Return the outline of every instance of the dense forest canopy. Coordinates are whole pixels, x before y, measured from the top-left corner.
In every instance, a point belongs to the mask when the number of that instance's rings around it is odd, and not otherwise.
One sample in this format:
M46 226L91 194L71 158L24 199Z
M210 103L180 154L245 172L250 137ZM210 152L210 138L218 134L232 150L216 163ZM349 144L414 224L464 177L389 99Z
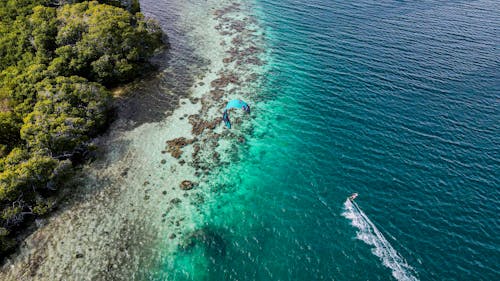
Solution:
M138 0L122 1L115 0L99 1L3 0L0 4L0 256L15 246L14 233L22 227L26 219L45 214L54 207L54 193L71 173L73 156L77 151L84 151L92 137L99 133L108 120L111 97L108 87L131 80L139 73L156 50L163 45L161 30L157 24L140 14Z

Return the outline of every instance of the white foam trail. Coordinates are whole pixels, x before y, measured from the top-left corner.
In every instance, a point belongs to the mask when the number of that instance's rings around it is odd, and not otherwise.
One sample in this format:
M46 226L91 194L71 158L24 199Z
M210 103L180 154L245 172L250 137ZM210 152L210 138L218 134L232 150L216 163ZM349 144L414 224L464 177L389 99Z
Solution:
M418 278L414 276L415 271L401 256L386 239L373 223L359 207L355 202L351 202L348 198L344 204L344 211L343 216L351 220L351 224L358 229L357 238L365 242L366 244L374 246L371 252L382 260L383 265L391 269L393 277L400 281L418 281Z

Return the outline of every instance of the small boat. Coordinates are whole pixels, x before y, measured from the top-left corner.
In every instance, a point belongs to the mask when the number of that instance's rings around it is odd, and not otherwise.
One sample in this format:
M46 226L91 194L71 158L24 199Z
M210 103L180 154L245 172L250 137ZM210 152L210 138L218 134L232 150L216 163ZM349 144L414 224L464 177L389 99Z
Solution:
M359 193L353 193L352 195L347 198L352 201L357 198L358 194Z

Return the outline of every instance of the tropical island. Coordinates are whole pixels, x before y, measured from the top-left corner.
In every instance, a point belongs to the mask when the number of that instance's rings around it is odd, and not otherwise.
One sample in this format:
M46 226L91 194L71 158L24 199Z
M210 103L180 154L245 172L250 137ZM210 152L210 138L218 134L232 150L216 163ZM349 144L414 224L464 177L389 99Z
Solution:
M162 31L155 21L145 18L140 12L138 0L128 1L106 0L93 1L5 0L0 5L0 258L11 252L19 242L18 235L39 217L47 215L57 207L58 190L64 187L64 183L92 149L91 139L104 131L110 120L112 109L112 95L110 89L118 85L132 81L141 73L151 68L148 61L158 48L165 46Z

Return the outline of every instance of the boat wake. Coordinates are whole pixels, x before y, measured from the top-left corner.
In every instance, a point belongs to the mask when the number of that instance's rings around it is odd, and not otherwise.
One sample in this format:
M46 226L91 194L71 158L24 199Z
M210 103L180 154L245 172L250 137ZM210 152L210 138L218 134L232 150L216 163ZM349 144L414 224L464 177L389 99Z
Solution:
M400 281L416 281L419 279L415 275L415 271L401 256L392 246L374 224L359 207L356 203L348 199L344 204L344 211L342 215L351 221L351 224L358 229L357 236L358 239L364 241L366 244L374 246L371 252L382 260L383 265L391 269L393 277Z

